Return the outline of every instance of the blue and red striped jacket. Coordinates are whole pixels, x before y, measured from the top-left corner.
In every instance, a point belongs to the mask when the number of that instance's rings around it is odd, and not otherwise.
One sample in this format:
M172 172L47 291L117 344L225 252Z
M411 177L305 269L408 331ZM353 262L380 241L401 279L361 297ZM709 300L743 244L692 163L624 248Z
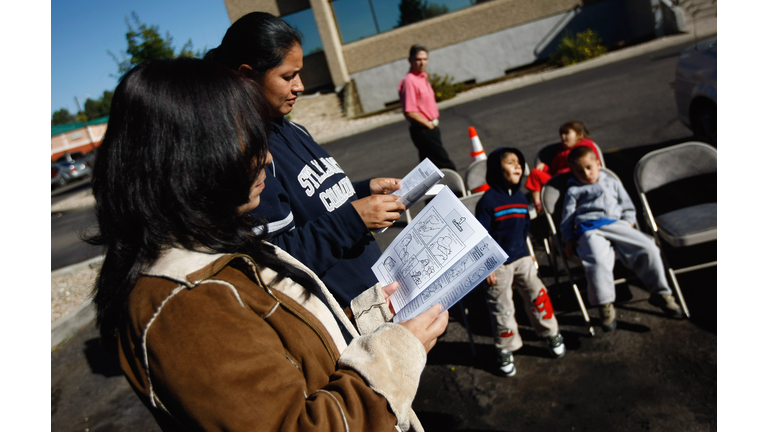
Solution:
M477 203L475 213L478 220L486 229L494 240L500 245L510 257L505 264L513 262L529 254L526 243L530 222L527 199L520 189L520 184L511 185L504 179L500 164L502 155L508 151L514 151L523 165L525 163L522 154L519 150L510 148L502 148L496 150L489 155L487 162L487 172L486 179L490 188ZM522 178L520 183L525 182Z

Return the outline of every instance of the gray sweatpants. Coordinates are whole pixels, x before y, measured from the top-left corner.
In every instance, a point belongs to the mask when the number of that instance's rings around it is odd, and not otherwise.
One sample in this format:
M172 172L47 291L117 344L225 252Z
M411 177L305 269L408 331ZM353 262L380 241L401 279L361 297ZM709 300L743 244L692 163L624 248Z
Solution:
M513 299L513 287L521 294L526 308L526 312L537 334L541 337L553 336L558 333L558 324L546 288L537 275L536 269L531 257L527 256L502 266L495 270L497 281L495 285L489 286L486 292L486 299L493 321L495 345L497 349L504 349L508 351L515 351L521 348L523 344L515 318L515 309Z
M588 284L588 297L591 304L600 305L615 302L615 290L613 272L615 261L617 255L624 265L634 271L650 292L662 294L672 294L667 282L659 249L651 237L631 227L628 222L622 220L587 231L577 239L577 252L584 266Z

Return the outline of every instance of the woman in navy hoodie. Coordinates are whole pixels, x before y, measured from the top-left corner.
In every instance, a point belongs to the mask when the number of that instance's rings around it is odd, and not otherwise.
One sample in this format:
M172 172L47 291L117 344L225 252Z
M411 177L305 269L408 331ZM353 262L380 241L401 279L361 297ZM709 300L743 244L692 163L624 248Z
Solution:
M537 275L536 269L526 243L530 222L527 199L520 189L525 163L524 155L518 149L505 147L493 151L487 158L486 180L490 188L478 202L476 208L476 217L508 255L509 259L487 278L486 302L493 317L494 337L501 374L512 377L516 372L512 353L524 345L514 316L513 287L522 295L528 316L537 334L545 339L552 356L561 357L565 354L565 347L546 288Z
M390 192L398 188L398 178L378 178L352 183L335 160L315 142L305 128L283 118L291 111L299 93L304 90L299 73L304 65L300 34L288 24L268 13L254 12L242 17L229 28L220 46L206 53L206 59L218 62L247 75L260 84L270 105L273 119L269 147L274 162L267 169L266 190L261 196L261 204L252 214L266 219L270 242L280 247L315 272L334 294L341 305L345 306L363 291L378 282L370 268L382 253L369 230L391 226L405 208Z

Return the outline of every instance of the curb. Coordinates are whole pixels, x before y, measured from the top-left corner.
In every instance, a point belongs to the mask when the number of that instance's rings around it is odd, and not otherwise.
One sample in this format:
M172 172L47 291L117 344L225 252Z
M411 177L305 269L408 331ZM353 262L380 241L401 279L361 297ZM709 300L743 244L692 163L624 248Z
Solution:
M648 42L608 53L596 58L573 65L522 77L497 84L493 84L486 89L481 88L463 96L460 94L451 99L437 104L439 110L445 109L490 96L581 72L646 54L687 42L692 42L696 39L703 39L717 34L716 22L714 26L698 30L696 36L692 33L686 33L658 38ZM401 116L394 116L379 122L355 128L315 140L321 145L395 123L407 121Z
M51 350L53 350L64 342L68 340L83 328L94 320L96 316L96 309L90 297L79 306L63 317L60 318L51 324ZM70 274L90 268L95 268L101 264L104 259L104 254L85 261L62 268L51 272L51 277Z

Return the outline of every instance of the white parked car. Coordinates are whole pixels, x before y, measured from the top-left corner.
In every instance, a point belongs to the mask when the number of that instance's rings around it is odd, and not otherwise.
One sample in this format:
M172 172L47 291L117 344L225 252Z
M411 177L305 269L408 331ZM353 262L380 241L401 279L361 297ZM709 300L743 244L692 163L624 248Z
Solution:
M676 72L674 88L679 120L693 131L695 139L717 146L717 36L701 41L683 50L679 57Z

